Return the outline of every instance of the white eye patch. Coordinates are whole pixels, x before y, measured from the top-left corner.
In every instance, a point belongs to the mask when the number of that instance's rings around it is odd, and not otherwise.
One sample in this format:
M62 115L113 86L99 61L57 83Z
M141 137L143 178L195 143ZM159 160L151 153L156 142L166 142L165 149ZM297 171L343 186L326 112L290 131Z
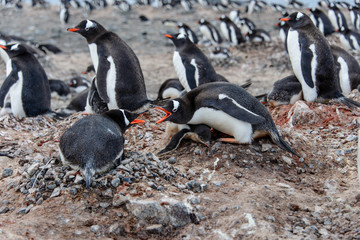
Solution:
M97 25L95 23L89 20L88 19L85 27L87 29L95 27Z
M174 106L172 111L175 112L177 111L180 104L178 101L174 100L173 99L173 104Z
M186 37L187 36L181 33L177 36L177 39L185 39Z
M304 16L304 14L300 12L299 11L296 17L296 20L298 20Z
M13 45L10 49L11 50L14 51L12 50L17 50L19 46L19 44L17 44Z

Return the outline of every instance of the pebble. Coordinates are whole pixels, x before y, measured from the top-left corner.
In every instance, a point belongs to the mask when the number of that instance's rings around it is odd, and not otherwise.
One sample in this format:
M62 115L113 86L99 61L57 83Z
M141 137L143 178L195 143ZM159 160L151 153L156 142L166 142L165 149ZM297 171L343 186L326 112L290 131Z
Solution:
M224 181L212 181L211 184L217 187L220 187L226 184L225 183Z
M61 187L56 187L58 188L55 188L50 197L51 198L53 198L59 196L61 191L60 188Z
M0 207L0 214L7 213L10 209L7 207Z
M119 225L118 223L115 223L113 224L109 227L108 232L111 234L119 235L124 232L124 227Z
M119 178L115 178L111 181L111 185L115 188L116 188L120 185L121 181Z
M116 194L113 199L112 205L115 207L118 207L123 205L129 202L129 199L125 196L121 194Z
M111 188L107 189L104 193L103 191L103 196L108 198L112 198L113 197L113 193Z
M101 227L98 225L93 225L90 227L90 231L94 233L97 233L100 229Z
M84 182L84 181L83 177L79 174L77 174L74 181L74 184L79 184L83 182Z
M30 176L34 175L37 170L39 169L40 163L39 164L38 162L33 164L28 168L27 172Z
M270 144L262 144L262 146L261 151L264 152L265 152L271 149L272 147L272 145Z
M2 173L2 177L5 178L11 176L13 174L13 170L9 168L5 168Z
M153 234L160 234L162 232L163 228L164 227L160 224L156 224L148 226L145 229L148 233Z
M355 141L359 138L355 135L349 135L346 139L346 141L350 142L351 141Z
M174 164L178 162L178 159L175 157L171 157L168 159L168 163L170 164Z
M99 205L101 206L99 207L105 208L105 209L109 207L110 205L110 204L105 202L101 202Z
M335 154L336 154L340 156L345 156L345 151L341 149L337 150L336 149Z
M283 161L289 165L293 164L292 163L292 159L286 156L282 156Z

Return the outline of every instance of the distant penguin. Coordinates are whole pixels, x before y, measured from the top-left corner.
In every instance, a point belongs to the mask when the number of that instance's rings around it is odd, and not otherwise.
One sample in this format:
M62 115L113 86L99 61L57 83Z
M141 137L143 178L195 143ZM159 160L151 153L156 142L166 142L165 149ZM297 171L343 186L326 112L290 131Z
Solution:
M7 64L11 70L4 81L0 89L0 106L4 109L8 96L10 99L12 114L17 117L32 117L50 112L50 108L51 98L49 82L46 74L43 68L33 54L29 53L25 47L20 44L11 44L4 46L0 45L0 47L6 51L10 59Z
M238 18L240 18L240 10L234 10L230 11L229 15L229 19L234 22L236 22L234 21Z
M297 9L302 9L304 4L299 1L293 0L287 0L289 6L290 6Z
M356 76L355 74L359 75L360 73L360 68L359 64L355 58L349 53L343 49L337 46L332 45L331 48L332 53L334 57L335 64L337 64L338 68L339 82L342 93L345 95L349 94L353 89L357 89L359 85L359 81L358 77L354 77ZM354 76L353 78L351 77Z
M69 95L70 93L70 89L68 85L63 81L58 79L49 79L49 84L51 92L52 93L54 92L61 97L65 97Z
M230 58L232 54L231 53L229 49L228 48L220 47L216 47L212 49L210 53L210 59L226 59Z
M350 17L351 21L352 22L355 29L359 31L360 29L360 8L355 6L350 6L348 9L350 13Z
M85 111L85 109L87 101L87 97L89 93L89 89L85 89L85 90L79 93L73 97L68 105L63 111L64 112L70 114L77 112Z
M98 90L96 86L96 78L95 76L91 83L91 88L90 86L86 102L85 111L87 113L92 113L101 114L107 111L109 111L108 105L100 96Z
M250 144L253 139L267 135L280 147L299 157L300 157L280 136L269 112L258 100L241 87L237 85L229 83L218 82L204 84L190 91L182 97L170 101L163 107L156 107L165 112L166 116L157 121L157 123L168 121L180 124L204 124L226 134L233 136L236 139L221 139L222 141L235 143Z
M271 6L274 11L281 12L287 9L286 8L285 6L280 4L272 3Z
M178 78L172 78L164 81L162 85L160 86L157 99L159 100L168 99L173 99L179 97L180 94L184 89Z
M230 44L234 46L245 42L245 39L241 32L241 31L227 16L223 15L217 20L220 20L220 29L225 39L230 42Z
M70 15L67 3L65 3L62 1L61 0L60 9L60 21L62 25L66 25L68 23Z
M208 40L211 41L212 44L216 45L222 43L222 39L218 31L211 23L206 20L202 18L198 22L200 25L200 31L202 34L204 40Z
M103 115L91 115L81 119L71 126L60 138L59 149L60 157L63 164L69 166L74 170L78 170L83 174L87 188L90 188L94 174L108 171L110 169L119 165L123 157L124 151L124 134L127 128L129 128L133 123L144 122L135 118L139 115L121 109L119 110L112 110L102 114Z
M116 0L114 5L120 10L123 12L127 12L131 11L131 5L125 0Z
M189 0L180 0L180 3L183 8L185 11L189 11L193 10L193 5L191 1Z
M256 28L256 26L250 19L246 18L241 18L236 21L236 25L240 28L241 32L241 33L245 35L247 33L251 30L257 29Z
M322 8L326 9L330 3L330 1L328 0L319 0L318 2L318 6Z
M344 48L348 49L348 50L350 49L359 51L360 49L360 33L356 31L354 31L344 27L341 27L339 31L340 35L340 42Z
M203 124L194 125L190 125L180 124L178 125L183 127L183 128L171 137L171 139L167 146L159 152L156 154L159 155L164 154L177 149L183 139L190 139L196 142L199 142L209 147L211 136L211 131L209 127Z
M348 28L347 22L345 17L344 15L334 3L330 3L329 5L328 16L331 22L334 27L335 31L340 31L338 30L342 27Z
M189 91L194 88L202 84L210 82L223 81L227 80L221 77L216 73L209 60L202 51L183 34L178 34L172 35L166 34L165 36L173 41L176 48L174 52L173 58L173 62L175 70L178 76L181 83L186 91Z
M74 88L75 92L79 93L86 89L87 89L91 86L91 82L87 79L83 77L79 76L74 76L76 77L73 77L69 80L68 85L72 88Z
M150 108L150 101L147 97L143 74L141 68L138 58L130 47L120 38L114 33L106 30L102 25L92 20L84 20L75 27L67 30L78 33L86 38L96 73L96 80L95 85L101 99L106 102L109 109L123 109L135 112L141 112Z
M87 66L86 70L81 73L86 74L93 72L95 73L95 69L93 64L92 64L88 66Z
M310 17L313 22L318 29L326 36L331 34L334 33L334 28L330 20L326 14L324 12L317 8L310 8L312 9L307 9L311 12Z
M246 33L246 39L251 42L269 42L271 41L271 37L270 37L269 33L262 29L253 29L248 31L250 32Z
M309 17L303 13L299 12L294 12L287 18L280 19L287 22L290 26L288 34L287 43L289 55L293 70L295 75L301 84L304 98L307 102L324 101L331 99L335 100L350 107L360 107L360 104L355 101L344 97L340 90L338 82L338 76L336 72L336 67L328 41L320 31L313 23Z
M358 7L360 7L360 0L354 0L354 4Z
M189 26L181 22L180 21L177 25L177 27L179 31L179 33L181 33L187 35L190 40L195 44L199 43L198 42L198 39L195 33L196 32L193 32Z
M280 21L279 23L275 25L275 26L279 28L279 37L280 39L284 44L285 51L288 52L287 47L287 37L290 26L285 22L284 21Z
M268 94L267 95L267 102L272 106L277 106L282 105L293 104L297 101L302 99L302 88L300 83L294 74L279 80L274 83L272 88Z
M36 47L44 53L47 54L50 52L50 53L57 54L62 53L62 50L56 46L52 44L36 44Z

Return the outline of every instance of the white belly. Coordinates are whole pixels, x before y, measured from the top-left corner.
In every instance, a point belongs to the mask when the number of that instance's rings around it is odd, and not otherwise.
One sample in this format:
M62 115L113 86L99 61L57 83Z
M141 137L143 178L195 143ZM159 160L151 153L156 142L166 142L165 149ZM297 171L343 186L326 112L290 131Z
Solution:
M221 111L210 108L202 108L197 110L194 114L192 118L188 123L191 124L205 124L217 130L232 136L240 143L251 143L252 139L252 134L253 132L251 124L247 122L239 120Z
M340 66L339 76L340 86L343 94L346 95L350 93L351 91L351 87L350 83L348 66L344 59L341 57L340 57L336 60L339 62Z
M97 45L94 43L87 45L89 46L91 58L94 66L95 72L97 72L98 66L98 62L99 58L98 60Z
M352 42L355 50L360 50L360 47L358 42L355 36L352 35L351 34L350 39Z
M106 82L106 88L107 94L109 98L109 103L107 104L109 109L109 110L114 109L119 109L119 106L117 105L116 98L116 68L112 57L110 56L106 59L109 61L110 65L110 67L107 73Z
M347 49L348 50L352 49L352 48L348 41L342 33L340 36L340 41L343 47Z
M184 66L180 55L179 52L175 51L174 50L173 61L174 67L177 74L179 78L179 80L182 85L185 89L186 91L190 91L191 89L187 81L186 75L186 71Z
M334 30L339 30L339 26L338 25L336 16L334 11L330 10L328 13L328 18L329 16L330 21L334 27L336 29Z
M14 116L19 117L26 117L26 115L23 106L22 98L23 82L23 76L21 70L18 74L18 81L14 84L12 86L9 91L9 95L11 100L11 110Z
M168 98L173 99L179 97L179 94L182 92L175 88L167 88L162 94L162 98L164 99Z
M315 71L316 73L316 63L315 47L316 46L312 45L309 47L314 46L311 50L312 51L314 56L310 64L311 64L312 70L311 77L312 75L312 80L314 83L314 87L312 88L307 85L303 76L301 65L301 51L298 39L298 32L296 31L289 30L288 34L287 45L290 58L292 66L294 73L298 79L302 86L303 93L304 97L305 100L311 102L315 101L317 97L316 80Z
M222 34L226 40L230 41L230 37L229 36L227 27L226 23L222 22L220 24L220 29Z
M202 26L204 25L200 26L200 28L199 28L201 33L202 33L204 39L207 40L213 41L212 39L211 32L207 26Z

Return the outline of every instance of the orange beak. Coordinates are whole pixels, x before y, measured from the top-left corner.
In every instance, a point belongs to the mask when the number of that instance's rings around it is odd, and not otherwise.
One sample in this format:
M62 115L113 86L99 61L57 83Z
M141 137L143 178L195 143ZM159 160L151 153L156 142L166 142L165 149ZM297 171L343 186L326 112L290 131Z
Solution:
M156 108L161 110L167 114L162 118L155 123L160 123L164 121L170 116L171 116L172 113L160 107L156 107Z
M71 82L67 84L70 86L73 86L73 83Z
M2 45L0 45L0 48L5 49L6 49L6 47Z
M280 21L289 21L291 19L289 18L280 18Z
M68 28L67 31L74 32L76 32L80 30L79 28Z
M136 119L134 120L129 124L134 124L145 123L145 120Z
M164 36L171 39L174 37L168 34L165 34Z

